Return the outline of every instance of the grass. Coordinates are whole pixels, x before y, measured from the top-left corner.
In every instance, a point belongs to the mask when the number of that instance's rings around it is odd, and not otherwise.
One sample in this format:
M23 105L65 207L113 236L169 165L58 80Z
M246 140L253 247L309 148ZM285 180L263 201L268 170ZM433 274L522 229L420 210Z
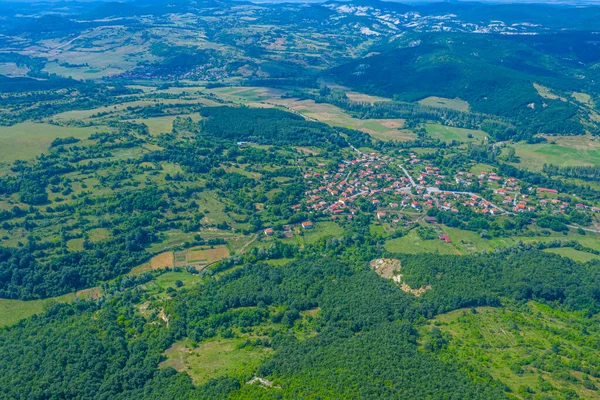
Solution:
M141 123L147 124L150 134L155 136L160 134L167 133L171 133L173 124L175 117L173 116L166 116L162 117L147 118L136 122Z
M435 96L431 96L426 98L419 101L420 104L427 106L441 108L446 108L455 110L463 112L469 112L469 105L466 101L459 99L451 99L440 97Z
M67 245L68 249L72 252L79 252L84 250L83 244L85 239L81 238L75 238L77 239L72 239L68 241L67 240Z
M599 235L588 233L584 235L580 235L571 231L568 236L558 233L547 236L526 236L500 237L488 239L482 239L477 232L452 228L442 225L436 225L439 234L447 234L453 242L449 244L439 240L421 240L415 230L410 231L407 235L401 238L388 240L385 245L387 250L393 252L415 254L423 252L446 254L458 254L462 255L481 252L492 251L496 248L503 248L513 246L520 242L526 243L539 242L547 242L556 240L565 241L576 240L584 246L600 251L600 244ZM548 251L583 262L600 258L590 253L578 251L571 248L557 248Z
M0 74L5 75L11 77L17 77L26 76L30 69L24 66L19 66L15 63L11 62L2 62L0 65Z
M471 168L470 172L478 175L483 172L488 172L495 171L495 167L493 167L490 165L481 163L477 163L479 164L476 164Z
M461 142L479 142L485 139L488 135L484 132L480 130L474 130L445 126L433 123L429 123L425 125L427 131L433 138L437 138L445 142L450 142L453 140Z
M177 281L181 281L184 285L184 287L193 285L197 283L202 282L203 278L198 275L194 275L187 272L179 272L171 271L163 274L157 277L154 282L155 285L162 289L166 289L170 287L175 288Z
M108 239L111 235L109 230L105 228L97 228L91 230L87 232L90 240L92 242L97 242L102 241Z
M8 326L15 324L21 320L37 314L41 314L53 303L52 299L36 300L25 301L21 300L4 299L0 299L0 327ZM75 298L75 294L70 294L54 299L59 302L68 302Z
M290 258L281 258L283 259L266 260L265 262L270 265L277 267L283 266L290 263L291 262L292 262L296 259Z
M577 101L586 105L589 106L593 107L594 106L594 102L591 96L588 94L580 92L574 92L573 94L572 92L572 97Z
M389 252L415 254L424 252L427 253L452 254L457 254L459 253L453 245L437 239L433 240L421 240L415 230L411 230L405 237L389 240L385 243L385 247Z
M230 224L234 224L233 220L224 212L224 207L223 203L219 200L218 196L215 192L207 191L202 193L202 197L197 201L199 208L203 211L207 211L205 218L206 222L213 224L218 224L222 222L226 222Z
M586 262L600 259L600 256L591 253L580 251L572 248L568 248L559 248L547 249L543 251L549 252L563 256L571 259L575 261L584 263Z
M332 236L339 236L343 234L344 230L335 222L328 221L326 222L319 222L313 225L313 229L304 230L304 242L308 244L316 242L325 237Z
M581 313L559 311L538 303L532 302L519 308L511 306L504 309L485 307L476 308L476 314L469 310L457 310L437 317L422 329L424 336L423 342L426 342L429 331L435 326L448 335L448 345L437 355L460 366L466 364L486 372L494 378L502 381L516 394L526 386L538 393L542 392L542 382L546 382L545 393L553 398L562 390L574 390L582 398L600 398L598 392L584 388L581 381L583 375L568 368L569 362L577 362L583 367L593 367L596 351L589 346L600 337L597 317L587 318ZM597 387L600 383L597 378L590 378ZM581 334L585 327L587 334Z
M541 170L544 164L552 164L562 166L600 166L600 141L595 137L587 136L557 136L547 137L548 143L533 144L521 143L516 143L514 146L516 154L520 159L519 167L534 170Z
M164 354L168 358L159 365L165 367L172 367L180 372L187 371L195 385L201 385L212 379L227 376L236 376L245 375L256 370L263 360L268 357L272 350L261 347L254 347L242 348L242 344L246 342L244 338L211 340L200 344L195 347L189 340L179 341L172 345Z
M78 298L96 297L99 293L99 288L92 288L75 293L71 293L56 297L38 300L26 300L0 299L0 327L13 325L24 319L44 312L55 304L71 302Z
M12 163L16 160L25 160L32 159L48 150L52 141L57 138L71 137L72 136L80 139L84 139L88 137L93 133L107 130L100 127L64 127L44 123L25 122L11 126L0 126L0 164Z
M559 99L563 101L567 100L555 94L548 88L543 86L536 83L532 84L536 90L541 97L554 100Z

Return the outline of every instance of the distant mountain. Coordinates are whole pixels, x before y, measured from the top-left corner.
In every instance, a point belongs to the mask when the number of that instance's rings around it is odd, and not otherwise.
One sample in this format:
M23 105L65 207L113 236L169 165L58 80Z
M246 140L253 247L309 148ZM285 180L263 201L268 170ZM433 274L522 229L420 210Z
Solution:
M579 124L582 116L577 104L567 100L573 91L598 93L598 68L600 60L599 42L590 40L592 35L584 33L522 37L493 35L453 34L412 34L391 45L382 47L371 56L353 61L328 71L327 76L345 85L371 94L397 98L406 101L416 101L432 96L451 98L461 98L470 103L472 111L500 116L520 121L528 121L539 127L539 131L566 132L581 132L582 128ZM557 93L563 93L563 101L554 96L541 97L533 84L551 88Z

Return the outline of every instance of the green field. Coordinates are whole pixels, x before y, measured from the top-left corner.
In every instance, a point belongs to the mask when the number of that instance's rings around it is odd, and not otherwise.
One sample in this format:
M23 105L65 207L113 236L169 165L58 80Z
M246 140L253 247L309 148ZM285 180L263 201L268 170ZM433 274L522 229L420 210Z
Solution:
M30 317L30 316L43 313L51 303L51 299L37 300L26 301L6 299L0 299L0 327L12 325L23 319ZM60 300L66 302L74 298L74 295L60 296Z
M454 247L452 243L447 243L438 239L430 240L421 240L414 229L404 237L390 240L385 243L385 249L391 252L415 254L423 252L445 254L459 254L458 250Z
M597 360L594 344L600 337L597 317L587 318L581 313L559 311L538 303L531 302L527 305L519 308L509 307L505 309L486 307L478 307L475 312L466 309L453 311L447 314L440 315L422 329L423 336L421 340L427 348L431 330L436 328L444 332L446 344L437 352L438 356L448 361L464 360L463 369L467 369L466 364L504 382L518 398L534 398L525 396L527 392L545 393L553 398L576 398L564 396L573 390L582 398L599 398L598 390L584 388L583 381L589 379L588 387L600 386L600 380L577 371L573 366L595 368Z
M553 164L561 166L600 166L600 141L596 138L588 136L576 136L562 137L559 136L555 137L547 137L548 143L534 144L528 144L524 142L516 143L514 146L517 155L520 159L519 167L535 170L541 170L544 164Z
M427 123L426 128L427 132L434 138L439 139L445 142L450 142L454 140L460 142L479 142L485 139L488 135L484 132L480 130L474 130L451 127L433 123Z
M181 372L185 371L189 374L196 385L200 385L212 379L227 376L237 376L252 373L270 353L270 349L258 347L241 348L246 339L237 338L235 339L222 339L205 342L195 346L186 340L174 344L163 354L168 358L159 366L164 367L171 367Z
M448 227L443 225L437 225L436 229L440 235L447 234L453 243L446 243L440 240L422 240L414 229L402 238L388 240L385 245L386 250L393 252L415 254L421 252L430 252L444 254L466 254L492 251L496 248L502 248L514 246L519 242L526 243L536 242L540 243L558 240L562 241L575 240L584 246L600 251L600 240L598 235L590 233L582 235L571 232L568 237L561 234L554 234L547 236L529 236L497 237L489 239L482 238L477 232ZM590 253L575 250L571 248L559 248L546 250L583 262L600 258Z
M319 222L314 225L312 229L304 230L304 242L309 244L316 242L321 239L325 237L332 236L341 236L344 231L339 225L334 222Z
M549 252L563 256L571 259L577 262L586 262L600 259L600 256L590 253L581 251L571 248L555 248L551 249L547 249L543 251Z
M38 300L28 300L28 301L8 299L0 299L0 327L13 325L22 320L37 314L41 314L54 305L58 303L64 303L71 302L78 298L86 299L90 296L95 296L98 292L98 288L93 288L75 293L71 293L56 297Z
M26 122L10 126L0 126L0 165L11 163L16 160L26 160L31 159L39 155L48 150L51 143L55 138L75 137L80 139L84 139L97 132L106 131L106 128L100 127L64 127L43 123Z
M469 105L466 101L459 99L449 99L435 96L431 96L426 98L419 101L419 103L426 106L442 108L447 108L463 112L469 112Z

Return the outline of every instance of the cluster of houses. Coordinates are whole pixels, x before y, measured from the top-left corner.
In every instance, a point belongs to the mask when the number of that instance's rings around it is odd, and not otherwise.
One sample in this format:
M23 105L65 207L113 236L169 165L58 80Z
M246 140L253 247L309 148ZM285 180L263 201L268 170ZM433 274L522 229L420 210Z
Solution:
M403 219L399 212L406 211L425 211L431 208L457 213L461 207L469 208L475 212L490 216L540 210L546 207L556 207L559 212L563 212L570 206L568 202L552 198L559 194L557 190L548 188L530 188L528 194L523 193L519 181L511 177L503 177L493 172L457 172L448 177L436 166L429 162L419 159L416 154L410 154L408 158L393 157L388 155L368 154L361 153L354 159L342 162L333 170L323 163L311 167L306 165L303 169L303 175L308 188L303 202L292 207L293 209L329 215L335 220L342 219L351 220L358 212L357 199L362 198L372 204L373 213L377 220L398 223ZM576 209L588 209L594 212L600 212L599 208L576 203ZM491 190L493 194L488 200L479 194L482 188Z
M152 64L148 63L132 70L120 74L119 77L124 79L141 80L149 79L154 80L163 80L184 79L210 81L220 81L230 76L226 70L222 68L216 68L211 63L196 66L190 69L186 67L173 67L170 72L166 72L165 67L159 64Z
M398 159L387 155L383 156L371 153L362 155L355 159L338 164L336 172L328 172L324 170L325 164L319 164L315 169L307 168L303 174L309 189L305 194L304 206L309 211L330 214L334 220L341 218L352 219L357 212L355 203L358 198L366 198L374 207L375 217L379 220L399 221L397 211L408 209L419 211L434 208L458 213L458 206L472 207L474 211L492 215L503 213L497 206L475 194L455 191L442 191L437 186L454 184L453 178L444 176L436 166L424 163L414 154L410 154L409 159ZM456 182L463 182L468 185L476 175L460 172L454 178ZM489 180L497 182L503 180L495 174L481 173ZM292 209L299 210L303 205L298 203ZM406 165L410 172L404 169L401 165ZM512 180L507 180L508 184L512 185Z
M286 238L290 238L293 237L293 231L291 226L289 225L284 225L283 228L283 234ZM300 225L303 229L307 230L313 228L313 222L309 221L305 221L300 224ZM272 236L276 233L275 232L273 228L267 228L263 231L265 235L266 236Z

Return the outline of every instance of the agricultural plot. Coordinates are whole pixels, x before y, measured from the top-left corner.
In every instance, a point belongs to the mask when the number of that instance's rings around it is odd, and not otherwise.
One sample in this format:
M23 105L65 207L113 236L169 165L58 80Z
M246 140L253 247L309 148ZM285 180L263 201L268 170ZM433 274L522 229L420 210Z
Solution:
M600 259L600 256L590 253L581 251L571 248L555 248L551 249L546 249L545 251L560 255L571 259L577 262L586 262Z
M90 289L82 290L76 293L71 293L56 297L38 300L30 300L26 301L22 300L4 299L0 299L0 328L7 326L13 325L24 319L31 317L31 316L43 313L56 304L72 302L76 299L82 299L97 298L100 294L99 288L92 288Z
M548 143L533 144L529 144L522 142L515 144L516 155L520 158L519 167L534 170L541 170L544 164L552 164L560 166L600 166L600 142L597 138L588 136L554 136L547 137Z
M452 242L446 243L440 240L422 240L414 230L410 231L407 235L401 238L388 240L385 245L387 251L414 254L421 252L430 252L444 254L459 254L463 255L491 251L497 248L504 248L517 245L517 243L542 243L546 242L576 240L584 246L600 251L600 242L598 235L590 233L583 235L579 235L573 232L567 237L558 233L545 236L529 236L497 237L489 239L482 238L477 232L448 227L443 225L437 225L438 234L447 234ZM600 258L590 253L575 250L571 248L558 248L545 250L571 258L577 261L584 262Z
M4 75L10 77L15 77L26 76L30 69L24 66L20 66L13 62L0 62L0 75Z
M304 236L304 241L307 243L313 243L325 237L332 236L338 236L342 235L344 231L339 225L334 222L320 222L315 224L313 228L305 231Z
M209 247L204 246L193 248L188 250L187 253L186 263L190 265L195 265L201 267L214 263L225 258L229 257L230 253L228 247L224 245L219 246Z
M413 139L417 136L413 133L402 129L406 120L400 119L361 119L353 117L341 109L333 105L325 103L316 103L311 100L283 99L270 99L269 102L277 105L281 105L308 118L336 127L344 127L359 130L369 134L376 138L383 140L392 140L405 141Z

